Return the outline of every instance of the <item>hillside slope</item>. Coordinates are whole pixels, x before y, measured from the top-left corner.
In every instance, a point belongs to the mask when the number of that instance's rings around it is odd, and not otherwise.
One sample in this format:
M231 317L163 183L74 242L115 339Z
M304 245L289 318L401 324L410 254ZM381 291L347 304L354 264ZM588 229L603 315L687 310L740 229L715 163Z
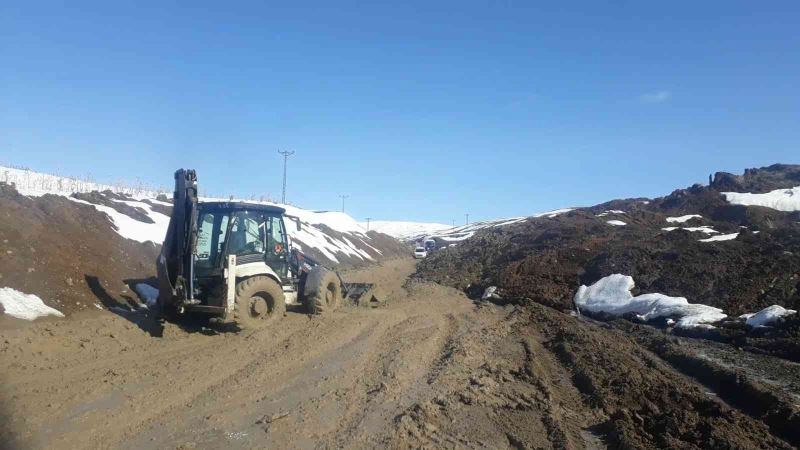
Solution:
M535 302L565 310L573 309L573 298L581 285L591 285L611 275L620 274L633 277L636 287L633 293L658 293L721 309L732 318L776 304L794 310L800 308L800 205L792 207L798 166L781 165L763 169L751 169L739 178L718 173L714 180L737 180L737 185L728 182L677 190L667 196L655 199L632 199L616 200L588 208L581 208L553 217L530 218L506 226L482 229L454 248L435 253L418 265L417 276L467 290L472 296L480 296L489 286L495 286L503 302L526 303ZM736 192L729 189L753 189L763 194ZM796 342L791 349L800 358ZM783 206L781 210L761 205Z
M0 210L4 214L0 226L0 242L4 256L0 261L0 286L39 296L45 304L66 313L93 307L103 307L103 299L107 293L128 298L131 305L137 302L129 284L155 275L155 260L167 229L172 208L170 199L155 192L100 185L28 171L0 167L0 175L5 179L20 181L24 187L17 191L16 186L0 181ZM326 265L350 267L368 264L407 253L407 247L388 235L362 229L354 219L342 213L309 211L290 205L280 205L302 222L301 231L290 225L288 231L295 247ZM114 187L100 192L90 189L99 187Z

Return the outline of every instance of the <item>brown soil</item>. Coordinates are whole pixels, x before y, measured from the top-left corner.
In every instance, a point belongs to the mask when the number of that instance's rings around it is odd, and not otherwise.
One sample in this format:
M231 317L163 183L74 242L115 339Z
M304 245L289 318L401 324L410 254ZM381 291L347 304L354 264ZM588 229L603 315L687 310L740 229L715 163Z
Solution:
M12 188L0 185L0 253L0 285L9 286L26 293L38 295L49 305L67 314L88 308L95 309L95 304L105 307L120 306L112 297L124 303L138 303L136 296L124 280L143 278L152 275L158 248L151 243L140 243L122 238L114 231L108 216L97 212L94 207L78 203L61 196L49 195L31 198L20 195Z
M402 259L345 274L345 280L379 282L390 298L385 306L374 309L348 307L325 317L312 317L290 310L276 326L253 332L233 332L203 327L200 322L167 323L160 338L146 331L158 325L143 312L121 315L91 310L63 320L44 320L0 332L0 351L3 441L18 448L514 448L787 448L798 441L767 411L744 409L679 371L683 367L645 335L576 317L536 304L525 307L475 303L456 290L427 282L407 281L415 262Z

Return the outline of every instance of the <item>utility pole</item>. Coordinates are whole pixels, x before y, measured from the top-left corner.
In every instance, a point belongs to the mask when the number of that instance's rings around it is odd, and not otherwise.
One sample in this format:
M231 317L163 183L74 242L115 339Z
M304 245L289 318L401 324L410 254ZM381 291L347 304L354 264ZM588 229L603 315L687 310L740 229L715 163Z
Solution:
M286 205L286 191L287 173L287 169L288 157L294 154L294 151L280 151L279 149L278 153L284 156L283 184L282 193L282 199L281 203Z
M465 213L465 224L468 225L469 225L469 213Z
M342 200L342 205L341 212L343 212L344 214L345 209L344 207L345 203L345 199L350 197L348 196L350 195L340 195L340 197Z
M371 218L369 217L366 218L367 224L367 231L371 230L370 229L370 224Z

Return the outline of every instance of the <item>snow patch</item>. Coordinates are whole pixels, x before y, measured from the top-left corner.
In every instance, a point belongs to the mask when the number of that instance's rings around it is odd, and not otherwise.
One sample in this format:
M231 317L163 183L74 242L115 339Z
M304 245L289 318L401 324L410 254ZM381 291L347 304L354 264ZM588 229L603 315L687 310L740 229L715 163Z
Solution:
M625 212L621 210L607 210L595 216L600 217L604 217L610 214L625 214Z
M756 313L748 315L750 317L746 317L746 325L753 327L757 327L766 326L779 320L780 318L795 314L798 311L794 310L786 309L779 305L772 305Z
M402 239L411 236L434 233L448 229L453 228L452 226L438 223L410 222L396 221L369 221L369 231L375 231L389 235L393 237ZM366 229L368 224L365 222L360 222L359 225Z
M538 218L542 217L553 218L557 216L574 210L576 208L562 208L532 215L531 217ZM521 218L524 219L526 218Z
M735 205L756 206L761 206L788 212L800 210L800 186L789 189L780 189L760 194L748 193L722 192L728 202Z
M740 233L735 233L720 235L713 236L705 239L701 239L698 241L703 242L709 242L722 241L733 240L737 238L739 234Z
M625 226L628 224L624 222L619 220L610 220L606 222L609 223L607 224L614 226Z
M667 216L666 221L670 223L683 223L693 218L702 218L702 216L697 214L690 214L692 215L687 215L675 217L668 217Z
M682 297L671 297L658 293L644 294L634 297L630 291L634 288L635 284L632 277L620 274L614 274L601 279L590 286L582 285L575 294L574 301L578 309L596 313L603 312L617 316L632 313L642 320L646 321L661 317L668 318L677 318L676 326L680 328L688 328L719 321L727 317L721 309L701 304L692 304Z
M64 314L57 310L46 305L38 296L31 294L26 294L9 287L4 287L0 289L0 304L3 308L5 313L17 318L31 321L44 316L53 315L59 317L64 317Z
M123 214L108 206L96 204L83 200L77 199L73 197L66 197L71 201L78 203L89 205L109 216L114 226L116 232L122 237L140 242L145 242L150 241L159 245L163 242L169 222L169 217L163 214L153 211L150 206L142 202L128 201L124 201L126 204L144 209L147 214L155 223L147 223L134 219L127 215Z
M707 234L720 233L716 230L715 230L709 226L702 226L698 227L666 227L661 230L668 231L673 231L679 229L691 232L702 232Z

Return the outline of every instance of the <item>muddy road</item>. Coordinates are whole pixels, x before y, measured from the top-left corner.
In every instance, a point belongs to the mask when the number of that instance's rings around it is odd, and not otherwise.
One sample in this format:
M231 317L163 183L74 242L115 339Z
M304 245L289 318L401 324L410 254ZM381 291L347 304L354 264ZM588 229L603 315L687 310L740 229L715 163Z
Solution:
M2 440L8 448L401 448L436 447L463 448L656 448L790 448L794 438L786 423L741 408L678 370L658 355L666 345L647 335L636 341L635 332L619 330L536 305L524 308L472 302L459 291L431 283L407 280L414 269L414 261L402 259L345 275L348 280L379 282L388 296L387 305L374 309L347 307L323 318L291 311L274 327L252 332L225 331L193 324L167 324L163 331L144 313L85 312L66 320L39 321L23 326L0 323L0 365ZM792 401L787 399L785 414L792 415Z

